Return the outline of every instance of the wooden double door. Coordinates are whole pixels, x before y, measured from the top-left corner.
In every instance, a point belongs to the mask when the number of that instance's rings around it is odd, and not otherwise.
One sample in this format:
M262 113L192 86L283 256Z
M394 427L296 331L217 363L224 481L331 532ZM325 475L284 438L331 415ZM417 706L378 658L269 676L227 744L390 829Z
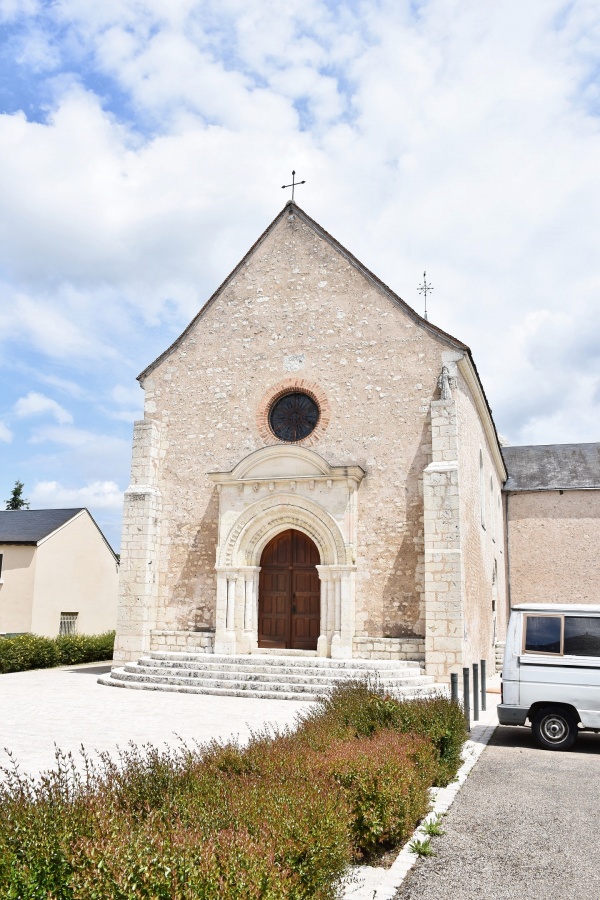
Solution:
M316 650L320 629L320 582L316 566L320 561L319 553L313 541L303 533L292 528L274 537L263 550L260 566L258 605L258 646L264 648Z

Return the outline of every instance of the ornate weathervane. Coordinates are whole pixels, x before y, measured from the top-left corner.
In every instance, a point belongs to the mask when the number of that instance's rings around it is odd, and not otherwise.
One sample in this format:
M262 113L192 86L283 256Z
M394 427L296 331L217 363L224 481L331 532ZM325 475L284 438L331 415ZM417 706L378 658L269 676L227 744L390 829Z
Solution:
M426 280L426 271L424 271L424 277L423 284L418 286L418 292L422 293L424 297L425 308L424 311L424 317L426 321L428 319L427 310L427 294L434 290L431 284L428 284Z
M292 183L287 185L282 185L282 189L292 188L291 200L294 201L294 193L296 185L301 185L306 183L305 180L297 182L295 180L295 169L292 172Z

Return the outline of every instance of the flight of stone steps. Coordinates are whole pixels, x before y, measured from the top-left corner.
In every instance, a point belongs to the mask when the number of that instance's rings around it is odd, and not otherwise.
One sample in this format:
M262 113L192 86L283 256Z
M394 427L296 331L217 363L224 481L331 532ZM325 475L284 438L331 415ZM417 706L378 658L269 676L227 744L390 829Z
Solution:
M403 697L426 696L438 690L447 691L446 686L435 684L432 676L426 676L418 662L382 660L340 660L304 655L256 654L231 656L197 653L151 652L134 663L127 664L98 679L99 683L115 687L263 698L267 699L314 700L331 690L335 683L344 680L369 678L394 696Z

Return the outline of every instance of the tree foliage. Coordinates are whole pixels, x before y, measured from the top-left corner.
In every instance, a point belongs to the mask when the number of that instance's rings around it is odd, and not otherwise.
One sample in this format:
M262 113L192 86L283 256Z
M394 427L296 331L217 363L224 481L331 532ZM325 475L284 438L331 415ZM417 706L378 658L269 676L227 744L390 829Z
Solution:
M30 505L29 501L23 497L24 483L17 480L15 484L10 497L6 502L6 510L12 510L29 509Z

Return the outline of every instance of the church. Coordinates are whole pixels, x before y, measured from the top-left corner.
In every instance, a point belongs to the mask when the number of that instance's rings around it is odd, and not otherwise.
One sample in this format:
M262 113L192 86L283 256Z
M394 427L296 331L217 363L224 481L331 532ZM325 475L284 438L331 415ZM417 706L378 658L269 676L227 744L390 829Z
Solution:
M144 419L135 423L131 483L125 496L119 606L115 662L121 666L151 653L208 654L249 659L255 656L368 662L372 666L415 661L436 682L447 682L451 673L484 659L493 672L496 646L505 634L508 609L507 515L503 487L509 477L491 412L469 347L420 316L294 202L290 200L177 340L138 377L145 394ZM591 478L599 480L594 456Z

